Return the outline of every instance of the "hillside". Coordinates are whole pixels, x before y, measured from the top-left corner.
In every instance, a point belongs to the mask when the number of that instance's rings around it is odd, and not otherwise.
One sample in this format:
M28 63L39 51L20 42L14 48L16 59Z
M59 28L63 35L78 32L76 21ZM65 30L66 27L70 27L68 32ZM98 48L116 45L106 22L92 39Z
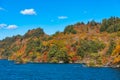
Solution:
M18 63L35 62L40 63L44 62L44 63L48 62L49 63L84 63L88 65L89 66L116 66L120 67L120 18L116 17L112 17L108 19L102 19L104 20L100 23L94 22L96 21L91 21L86 24L82 22L77 23L73 25L67 25L63 32L59 32L59 31L52 35L48 35L42 30L44 29L39 28L31 30L30 30L24 35L23 36L19 35L11 37L8 37L0 41L0 59L4 59L13 60Z

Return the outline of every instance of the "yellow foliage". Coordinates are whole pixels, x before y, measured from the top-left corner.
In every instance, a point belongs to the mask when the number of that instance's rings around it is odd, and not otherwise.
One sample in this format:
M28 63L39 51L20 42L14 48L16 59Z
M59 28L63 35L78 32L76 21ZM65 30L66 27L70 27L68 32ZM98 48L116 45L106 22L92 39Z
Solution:
M115 56L120 54L120 45L116 46L116 47L114 51L113 50L112 56Z
M116 47L114 51L113 50L112 57L114 58L113 62L114 64L120 62L120 45L116 46Z
M113 62L114 64L120 62L120 55L116 58L115 58Z

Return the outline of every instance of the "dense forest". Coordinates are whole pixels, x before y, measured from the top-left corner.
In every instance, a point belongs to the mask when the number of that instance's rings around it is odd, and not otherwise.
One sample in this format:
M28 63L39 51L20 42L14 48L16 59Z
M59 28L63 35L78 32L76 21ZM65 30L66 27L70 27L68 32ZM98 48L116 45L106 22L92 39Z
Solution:
M51 35L47 35L43 30L44 29L39 28L31 30L30 30L22 36L21 35L17 35L12 37L7 37L4 39L0 41L0 59L4 59L13 60L17 63L25 63L29 62L44 63L84 63L89 66L115 66L120 67L120 18L116 17L112 17L108 19L103 19L101 23L99 23L93 20L89 22L86 24L83 22L79 22L73 25L69 25L65 27L64 31L62 32L57 31L55 34Z

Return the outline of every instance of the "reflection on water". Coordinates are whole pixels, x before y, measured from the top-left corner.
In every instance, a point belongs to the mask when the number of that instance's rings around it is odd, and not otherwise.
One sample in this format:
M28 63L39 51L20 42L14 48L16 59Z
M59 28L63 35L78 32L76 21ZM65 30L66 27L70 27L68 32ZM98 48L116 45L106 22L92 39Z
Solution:
M120 80L120 69L118 68L91 68L93 67L87 68L89 67L84 67L80 64L29 64L31 63L27 64L20 64L18 65L13 63L15 62L4 60L0 60L0 80Z

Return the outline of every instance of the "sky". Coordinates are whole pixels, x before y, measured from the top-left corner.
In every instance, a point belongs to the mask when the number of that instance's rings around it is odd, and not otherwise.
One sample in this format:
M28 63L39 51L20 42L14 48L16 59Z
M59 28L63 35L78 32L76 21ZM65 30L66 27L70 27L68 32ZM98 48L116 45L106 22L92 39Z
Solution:
M79 22L83 21L83 22L87 23L89 21L94 20L101 23L102 19L112 17L110 16L115 16L120 17L120 0L0 0L0 40L4 39L6 37L10 37L18 34L23 35L29 30L32 29L36 28L41 27L45 32L46 33L50 35L56 32L57 31L63 31L65 27L65 26Z

